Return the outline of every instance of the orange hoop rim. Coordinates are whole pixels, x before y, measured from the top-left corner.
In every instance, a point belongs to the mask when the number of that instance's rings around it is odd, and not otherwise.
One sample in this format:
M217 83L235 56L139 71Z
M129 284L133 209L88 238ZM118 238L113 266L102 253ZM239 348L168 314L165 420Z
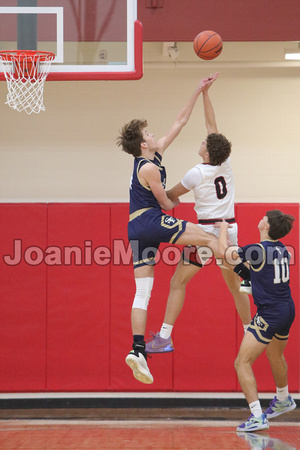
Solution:
M22 60L25 60L26 58L30 58L34 61L51 61L55 58L55 54L52 52L48 51L26 50L3 50L5 51L0 51L0 57L5 60L8 61L13 61L16 57Z

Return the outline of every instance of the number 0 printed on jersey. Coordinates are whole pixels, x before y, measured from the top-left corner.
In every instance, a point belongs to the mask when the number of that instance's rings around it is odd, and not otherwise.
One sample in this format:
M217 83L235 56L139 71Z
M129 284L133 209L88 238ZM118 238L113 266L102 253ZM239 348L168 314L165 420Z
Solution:
M215 178L214 182L216 190L216 194L218 199L223 199L227 194L227 189L226 182L223 176L222 176Z

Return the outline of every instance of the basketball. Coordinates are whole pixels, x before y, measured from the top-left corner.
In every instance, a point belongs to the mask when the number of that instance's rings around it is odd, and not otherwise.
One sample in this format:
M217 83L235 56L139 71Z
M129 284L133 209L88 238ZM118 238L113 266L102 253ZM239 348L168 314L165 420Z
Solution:
M212 60L219 56L222 51L223 47L223 41L219 34L211 30L207 30L200 33L195 37L193 46L195 52L197 56L204 60Z

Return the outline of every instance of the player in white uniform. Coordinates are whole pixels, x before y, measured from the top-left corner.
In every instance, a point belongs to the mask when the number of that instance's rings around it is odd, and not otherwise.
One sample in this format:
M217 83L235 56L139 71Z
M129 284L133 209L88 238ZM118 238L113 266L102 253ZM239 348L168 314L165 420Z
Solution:
M218 237L220 231L213 226L219 220L225 217L232 227L229 230L231 243L236 245L237 239L237 225L235 221L234 206L234 183L232 169L230 163L230 157L220 165L213 165L210 163L201 163L190 169L176 188L185 193L193 190L195 201L195 209L199 225L208 232L214 234ZM201 260L201 248L198 253L198 261L204 263Z
M231 245L237 245L237 226L234 215L234 182L230 162L231 144L223 135L218 132L213 107L207 90L215 80L208 83L202 93L203 97L204 112L208 137L202 141L198 154L202 157L203 162L188 171L180 183L167 192L168 197L173 201L193 189L195 200L195 209L200 227L206 231L215 234L218 238L219 230L213 225L225 218L232 226L228 229ZM171 337L172 329L184 303L185 289L187 284L205 263L212 252L207 248L185 247L180 261L172 278L165 316L160 332L154 335L146 344L146 353L160 353L173 351L174 349ZM224 267L220 267L225 281L234 298L237 311L246 330L251 321L250 303L247 295L240 291L240 278L236 273Z

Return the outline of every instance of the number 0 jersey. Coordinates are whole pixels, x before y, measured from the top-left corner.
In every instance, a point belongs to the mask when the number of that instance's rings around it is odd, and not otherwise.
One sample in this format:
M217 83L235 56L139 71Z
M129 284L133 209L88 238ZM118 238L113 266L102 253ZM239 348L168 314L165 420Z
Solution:
M277 240L265 240L258 244L253 244L238 248L238 252L243 262L248 261L250 265L251 282L254 302L258 308L273 307L292 301L291 293L289 283L289 269L290 255L284 244Z
M200 163L186 173L186 174L180 183L188 190L193 190L195 201L195 212L196 210L198 220L214 219L219 218L234 218L234 183L232 170L229 157L223 164L215 166L210 164Z

